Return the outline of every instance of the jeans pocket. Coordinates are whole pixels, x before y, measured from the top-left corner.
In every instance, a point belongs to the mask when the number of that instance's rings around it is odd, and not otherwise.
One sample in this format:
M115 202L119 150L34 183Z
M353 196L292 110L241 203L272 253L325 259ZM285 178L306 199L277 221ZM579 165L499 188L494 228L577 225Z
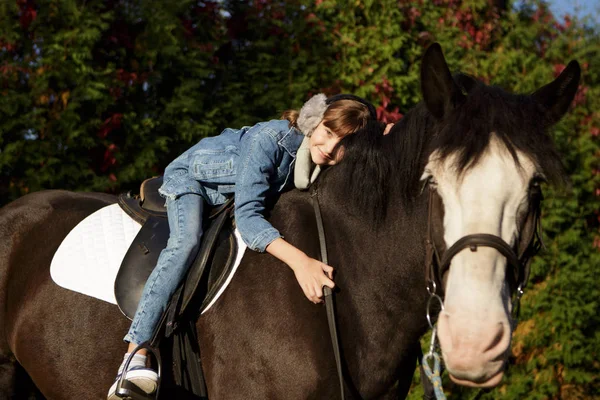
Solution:
M193 157L191 170L194 178L198 180L209 181L218 178L226 177L235 175L235 166L234 159L235 155L229 151L224 150L222 151L213 151L197 152Z

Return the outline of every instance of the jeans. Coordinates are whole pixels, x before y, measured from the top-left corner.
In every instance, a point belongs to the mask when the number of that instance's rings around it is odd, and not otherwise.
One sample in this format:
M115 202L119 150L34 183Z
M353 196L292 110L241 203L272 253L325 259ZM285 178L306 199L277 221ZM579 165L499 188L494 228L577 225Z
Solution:
M124 341L138 345L146 341L151 340L155 329L171 297L183 279L198 251L202 233L202 216L204 205L204 198L197 194L186 194L174 199L167 199L166 203L170 233L166 248L160 254L156 266L147 280L134 318Z

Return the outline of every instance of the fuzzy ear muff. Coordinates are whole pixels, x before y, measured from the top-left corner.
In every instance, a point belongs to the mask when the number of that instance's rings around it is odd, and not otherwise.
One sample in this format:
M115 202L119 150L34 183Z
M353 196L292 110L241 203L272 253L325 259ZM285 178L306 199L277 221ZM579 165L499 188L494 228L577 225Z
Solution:
M312 133L322 120L325 112L328 106L326 101L327 99L324 94L320 93L310 98L301 108L297 122L298 129L306 136L310 136Z

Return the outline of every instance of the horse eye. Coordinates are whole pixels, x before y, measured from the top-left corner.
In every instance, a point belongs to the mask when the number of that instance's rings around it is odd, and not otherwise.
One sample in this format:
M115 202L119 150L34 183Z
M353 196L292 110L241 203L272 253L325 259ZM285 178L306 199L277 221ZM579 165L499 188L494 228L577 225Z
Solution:
M547 182L547 180L543 174L535 174L532 178L530 183L530 187L535 188L539 188L541 184Z
M437 183L434 177L432 176L430 176L427 181L427 182L429 186L434 188L437 187Z

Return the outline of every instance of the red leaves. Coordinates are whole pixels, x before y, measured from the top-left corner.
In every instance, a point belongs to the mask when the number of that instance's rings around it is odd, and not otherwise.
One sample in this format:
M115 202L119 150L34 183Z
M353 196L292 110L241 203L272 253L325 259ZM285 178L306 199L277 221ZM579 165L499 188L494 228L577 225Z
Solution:
M118 149L116 145L114 144L110 144L106 149L103 158L103 162L101 167L101 171L104 172L109 168L115 165L116 165L117 160L116 162L115 153L116 153ZM116 178L115 176L115 180L116 182Z
M403 28L407 30L413 27L420 16L422 15L420 10L418 8L411 6L404 14L406 15L407 19L402 23Z
M554 19L553 15L546 6L542 3L540 4L539 4L535 12L532 17L532 20L536 22L540 22L540 20L543 24L547 24L553 19Z
M554 27L560 32L562 33L567 30L571 27L572 23L571 17L569 15L565 15L564 18L564 23L562 23L562 24L557 21L554 23Z
M325 27L324 23L321 19L320 20L316 14L311 12L305 16L305 22L306 20L308 26L313 27L317 27L318 25L318 29L322 32L325 32Z
M195 29L193 26L192 20L191 20L187 18L180 18L180 21L184 30L184 36L189 39L193 37L194 35Z
M253 3L257 11L261 11L269 5L269 0L257 0L253 2Z
M110 132L121 127L123 115L119 113L115 113L104 121L98 133L98 137L105 139ZM104 152L100 169L101 172L106 172L110 168L115 166L117 162L115 155L118 151L117 144L111 143L106 148ZM116 176L112 173L108 176L112 182L116 182L117 180Z
M399 113L399 108L397 107L390 111L386 110L385 106L381 106L376 109L377 113L377 119L385 123L394 123L401 119L403 116L403 114Z
M6 42L2 40L0 40L0 49L4 50L7 52L13 52L16 48L16 44L14 43Z
M587 86L580 85L577 91L573 100L573 107L576 107L585 103L586 101L587 91L588 93L589 89Z
M116 71L117 75L117 79L129 86L130 86L135 83L138 83L138 74L134 72L130 72L126 71L123 69L119 69Z
M17 4L20 10L20 16L19 21L23 29L27 30L32 22L37 18L37 11L35 8L35 2L32 0L17 0Z
M554 76L555 78L559 76L566 67L566 65L562 64L555 64L554 67Z
M594 237L593 246L595 248L599 250L600 250L600 238L599 236L595 236L597 237Z
M115 129L120 128L122 120L123 115L119 113L112 114L112 116L105 120L97 134L102 139L106 138L111 131Z
M145 82L148 78L149 73L145 72L139 74L135 72L130 72L123 69L116 69L116 79L126 85L124 86L131 87L136 84L141 84ZM109 88L109 92L115 100L119 99L123 94L123 89L118 86Z
M381 105L376 108L377 115L377 119L383 122L388 123L392 123L396 122L404 116L399 112L399 107L395 107L389 111L388 109L391 103L391 96L394 90L388 80L384 77L381 84L376 84L375 92L380 96L381 101Z
M213 53L214 51L214 47L213 43L204 43L198 45L198 49L204 52L209 53Z
M451 25L456 26L466 33L466 34L462 36L459 46L468 49L470 49L475 46L482 48L486 48L492 40L492 36L495 29L498 24L498 15L493 9L489 10L483 15L483 21L476 19L473 11L469 10L457 10L455 14L456 22Z

